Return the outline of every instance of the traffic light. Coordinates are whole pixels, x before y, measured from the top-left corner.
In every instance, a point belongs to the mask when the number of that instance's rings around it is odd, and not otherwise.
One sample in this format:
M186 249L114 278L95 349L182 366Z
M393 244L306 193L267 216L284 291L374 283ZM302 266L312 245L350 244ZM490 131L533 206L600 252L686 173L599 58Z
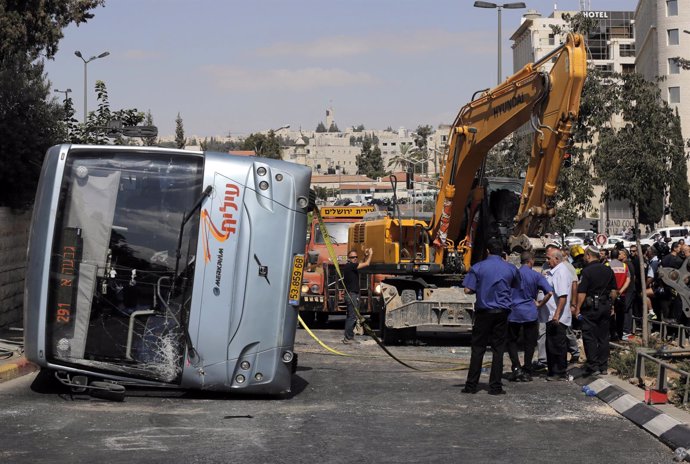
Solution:
M568 152L565 152L563 156L563 167L568 168L572 166L572 154Z

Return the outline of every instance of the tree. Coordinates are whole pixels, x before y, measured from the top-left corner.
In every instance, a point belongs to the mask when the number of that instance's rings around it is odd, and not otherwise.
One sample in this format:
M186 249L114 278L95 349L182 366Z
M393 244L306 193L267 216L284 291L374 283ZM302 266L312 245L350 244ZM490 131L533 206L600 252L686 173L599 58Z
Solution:
M335 122L332 122L328 130L328 132L340 132Z
M144 137L142 138L144 146L156 146L158 142L158 138L155 136L151 137ZM154 122L153 117L150 110L148 110L143 121L145 126L154 126Z
M0 0L0 57L4 58L10 56L26 56L31 62L42 55L51 60L57 52L59 40L63 37L62 29L73 23L77 25L86 22L94 16L90 11L99 6L104 6L105 0L62 0L57 2Z
M671 207L671 216L674 222L680 224L690 220L690 189L686 175L687 171L687 158L682 151L679 150L674 152L671 161L669 196L669 203ZM682 138L681 131L680 119L676 109L672 131L675 133L676 140ZM690 146L690 141L687 145Z
M690 60L680 57L675 57L671 59L675 61L679 67L680 66L683 70L690 70Z
M415 131L417 135L415 142L416 146L420 148L426 150L428 137L433 133L433 128L429 125L419 125Z
M361 132L365 130L365 126L362 124L357 125L359 126L353 126L353 132Z
M67 140L67 131L73 112L69 114L70 99L62 106L50 96L50 83L45 79L43 62L36 60L40 57L52 58L57 51L57 45L62 36L62 29L71 24L82 24L93 16L89 10L103 4L103 0L65 0L58 2L31 2L0 0L0 162L3 168L0 172L0 204L17 208L29 205L33 199L44 154L50 146Z
M97 111L89 113L85 123L68 126L70 142L76 143L102 145L106 144L127 145L135 145L139 143L131 138L122 135L122 128L136 126L145 119L145 115L135 109L123 109L115 111L111 110L106 86L104 82L99 80L95 84L98 106Z
M399 169L403 171L407 170L408 160L408 153L412 146L405 144L407 145L399 145L399 153L392 157L388 162L387 167L394 170Z
M175 139L176 147L180 149L184 149L186 145L186 141L184 131L183 125L183 121L179 112L176 119L175 118L176 128L175 133L176 135Z
M66 141L63 106L49 98L51 84L44 79L43 63L32 64L22 54L11 57L5 57L0 66L0 162L3 166L0 170L0 206L8 206L14 208L22 208L30 205L33 200L44 154L51 145Z
M658 207L659 201L649 201L672 185L677 192L688 191L683 141L678 128L680 124L677 116L662 98L657 84L646 80L639 74L614 75L611 84L616 89L609 89L614 98L612 105L625 123L620 129L610 127L602 129L595 152L595 171L605 186L604 194L606 198L628 199L636 212L635 220L644 219L646 224L652 225L661 219L662 209ZM673 198L687 205L688 199L687 193L684 198ZM671 204L672 211L679 204ZM655 209L644 209L651 204ZM679 174L669 176L668 171Z
M281 150L279 142L275 135L275 132L272 130L266 135L259 133L251 133L244 141L243 146L243 150L251 150L255 152L256 156L277 159L282 159Z
M361 154L356 157L357 168L357 173L372 178L376 178L385 175L381 150L376 145L372 150L372 140L368 137L363 138Z
M522 177L528 164L534 136L532 133L522 135L513 133L493 147L488 154L486 163L487 169L487 175L509 177L517 178Z
M327 130L323 122L319 122L319 123L316 128L315 132L319 133L323 133L327 132Z

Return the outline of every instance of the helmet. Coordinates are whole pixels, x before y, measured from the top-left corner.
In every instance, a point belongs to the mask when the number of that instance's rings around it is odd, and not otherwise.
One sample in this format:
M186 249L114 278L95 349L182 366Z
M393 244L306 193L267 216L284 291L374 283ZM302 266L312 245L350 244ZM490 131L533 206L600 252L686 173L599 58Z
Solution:
M573 245L570 249L570 253L573 258L575 258L579 256L584 254L584 251L581 245Z

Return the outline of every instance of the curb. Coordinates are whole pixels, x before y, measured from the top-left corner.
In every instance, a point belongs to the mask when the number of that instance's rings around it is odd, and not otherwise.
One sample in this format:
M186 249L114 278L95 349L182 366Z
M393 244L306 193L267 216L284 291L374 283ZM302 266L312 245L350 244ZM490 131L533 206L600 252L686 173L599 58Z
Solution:
M0 383L8 381L29 373L36 371L39 368L22 356L18 359L0 364Z
M635 398L620 387L613 385L603 379L597 379L589 383L582 383L595 392L597 397L606 403L622 415L637 425L646 430L672 449L683 448L688 449L690 445L690 427L656 408L645 403Z

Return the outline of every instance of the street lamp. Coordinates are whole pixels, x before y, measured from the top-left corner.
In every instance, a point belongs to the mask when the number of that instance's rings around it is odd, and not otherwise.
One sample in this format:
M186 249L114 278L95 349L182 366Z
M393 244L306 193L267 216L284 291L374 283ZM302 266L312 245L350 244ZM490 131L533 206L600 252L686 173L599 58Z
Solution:
M65 90L54 89L55 92L58 93L64 93L65 95L64 101L66 101L69 97L69 93L70 93L73 91L69 88L68 88Z
M475 1L473 6L479 8L496 8L498 12L498 69L497 84L502 83L502 66L501 62L502 58L501 51L501 12L503 8L510 9L519 9L526 8L526 4L523 2L517 2L501 4L500 5L495 3L483 1Z
M81 51L75 51L74 54L81 59L84 63L84 123L86 123L87 113L87 65L88 63L97 59L107 57L110 53L106 51L97 56L93 56L86 60L82 55Z

